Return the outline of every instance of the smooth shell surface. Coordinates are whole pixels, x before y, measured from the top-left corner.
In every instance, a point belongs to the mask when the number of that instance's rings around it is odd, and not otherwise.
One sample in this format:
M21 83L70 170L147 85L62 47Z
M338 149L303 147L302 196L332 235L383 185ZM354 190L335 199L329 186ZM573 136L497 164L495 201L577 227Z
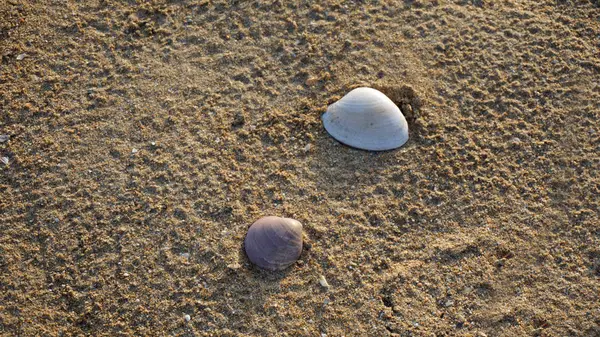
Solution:
M355 148L374 151L381 151L395 149L405 144L408 139L408 126L404 116L398 107L385 94L375 89L363 87L352 90L338 101L330 105L322 118L325 129L334 138L340 142Z
M260 219L253 223L249 229L245 239L245 250L251 262L262 268L275 271L285 269L294 263L299 257L302 251L302 224L297 220L272 216L268 216Z

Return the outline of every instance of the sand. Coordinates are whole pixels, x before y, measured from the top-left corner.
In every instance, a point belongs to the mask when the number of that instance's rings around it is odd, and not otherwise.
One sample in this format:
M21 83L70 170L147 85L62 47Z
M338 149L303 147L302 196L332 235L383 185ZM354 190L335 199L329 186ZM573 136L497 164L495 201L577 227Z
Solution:
M0 0L0 134L11 137L0 143L0 188L0 336L600 336L600 7L597 1L456 0L354 1L120 1ZM410 123L410 141L398 150L378 153L356 150L339 144L324 131L320 118L329 104L359 85L379 88L402 107ZM290 216L304 223L305 247L299 263L282 272L264 272L251 265L243 251L243 239L250 224L264 215ZM330 287L319 284L322 275Z

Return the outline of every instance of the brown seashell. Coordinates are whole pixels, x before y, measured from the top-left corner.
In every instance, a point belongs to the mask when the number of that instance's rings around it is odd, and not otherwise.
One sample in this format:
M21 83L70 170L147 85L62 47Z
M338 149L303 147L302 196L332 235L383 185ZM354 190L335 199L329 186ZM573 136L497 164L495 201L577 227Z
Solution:
M260 219L253 223L249 229L245 239L245 250L251 262L262 268L274 271L283 270L296 262L302 251L302 225L299 221L292 219L273 216L267 216Z

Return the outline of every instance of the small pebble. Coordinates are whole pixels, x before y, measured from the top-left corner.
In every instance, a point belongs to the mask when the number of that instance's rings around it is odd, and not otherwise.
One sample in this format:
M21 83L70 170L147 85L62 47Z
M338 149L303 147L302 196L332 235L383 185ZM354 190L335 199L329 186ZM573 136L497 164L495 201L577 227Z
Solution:
M311 144L307 144L304 148L304 150L303 148L304 152L306 152L310 151L311 147Z
M319 279L319 283L322 287L327 288L329 288L329 285L327 281L323 275L320 275Z
M180 256L187 259L190 258L190 253L181 253Z
M317 77L310 77L305 81L305 85L310 86L312 86L318 83L320 79Z
M154 142L151 142L152 147L153 146L156 146L156 142L152 141Z
M234 263L227 265L228 268L234 270L240 269L241 267L242 266L238 263Z
M0 143L2 143L8 141L10 137L9 135L0 135Z
M137 153L138 151L138 149L134 148L133 148L131 152L133 154Z
M16 58L16 60L20 61L24 59L27 55L28 54L23 53L21 54L19 54Z
M187 314L184 316L185 321L188 322L191 320L191 316Z
M6 165L10 164L9 163L9 158L7 157L1 157L0 159L2 162L3 163Z

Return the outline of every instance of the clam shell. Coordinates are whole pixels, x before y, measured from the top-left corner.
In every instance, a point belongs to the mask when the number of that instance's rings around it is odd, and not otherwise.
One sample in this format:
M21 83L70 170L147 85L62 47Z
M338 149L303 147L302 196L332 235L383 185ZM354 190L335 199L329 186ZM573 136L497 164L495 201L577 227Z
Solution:
M395 149L405 144L408 139L408 125L404 116L398 107L384 94L375 89L363 87L352 90L338 101L330 105L322 118L325 129L334 138L340 142L355 148L374 151L381 151Z
M244 242L246 252L251 262L264 269L276 271L284 269L295 263L302 251L302 225L299 221L292 219L273 216L268 216L260 219L253 223L249 229Z

